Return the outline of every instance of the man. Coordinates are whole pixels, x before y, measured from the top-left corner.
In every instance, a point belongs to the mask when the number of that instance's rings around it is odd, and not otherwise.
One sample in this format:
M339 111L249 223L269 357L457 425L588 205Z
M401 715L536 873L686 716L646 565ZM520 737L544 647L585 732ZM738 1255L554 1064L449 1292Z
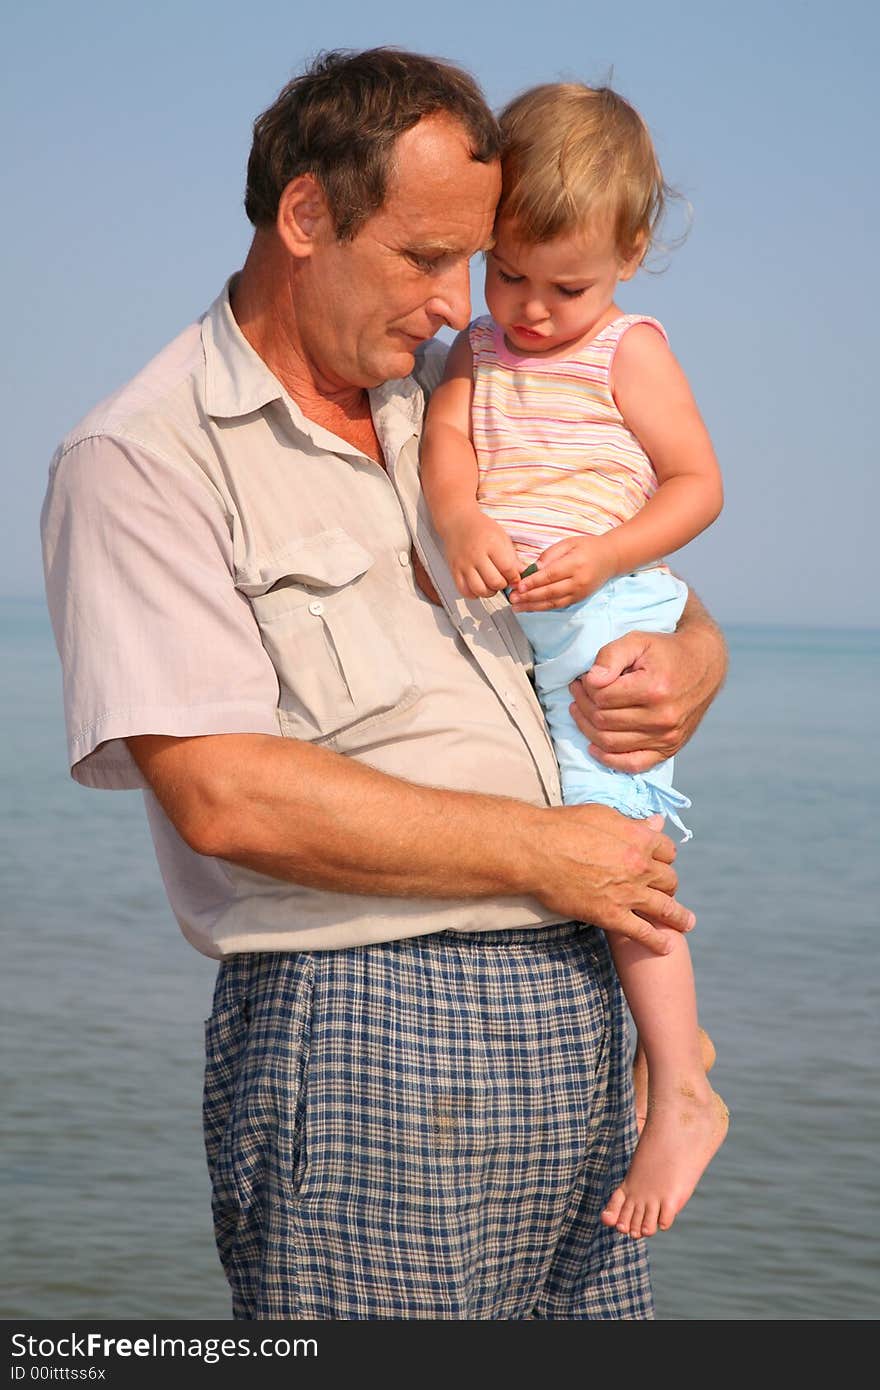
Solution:
M675 898L674 849L657 825L632 822L603 807L561 808L556 768L507 601L458 598L418 496L417 446L424 396L412 376L417 354L441 326L469 322L468 260L489 243L499 184L497 127L470 77L421 55L376 50L323 57L256 121L245 205L256 230L245 265L205 316L69 436L54 459L43 519L47 590L64 671L72 770L86 786L142 787L167 892L187 939L221 962L207 1044L205 1127L218 1244L239 1318L651 1318L653 1306L643 1245L600 1226L597 1213L625 1169L634 1139L623 1013L601 928L641 938L659 950L694 918ZM606 648L604 682L576 691L580 726L612 763L643 766L675 750L696 725L724 672L722 638L695 601L674 637L627 638Z

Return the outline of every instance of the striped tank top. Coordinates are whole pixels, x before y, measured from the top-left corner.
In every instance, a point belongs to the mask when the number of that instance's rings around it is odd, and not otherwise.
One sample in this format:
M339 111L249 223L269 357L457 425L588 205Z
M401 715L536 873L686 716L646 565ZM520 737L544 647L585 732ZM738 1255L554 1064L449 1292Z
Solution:
M505 527L522 559L528 564L556 541L579 535L597 535L633 517L657 489L658 481L649 459L623 420L612 395L609 378L614 354L622 335L634 324L648 323L666 337L664 329L655 319L640 315L620 315L570 358L532 357L508 350L502 329L488 316L475 320L468 333L473 353L474 393L472 407L473 440L479 466L478 502L484 512Z

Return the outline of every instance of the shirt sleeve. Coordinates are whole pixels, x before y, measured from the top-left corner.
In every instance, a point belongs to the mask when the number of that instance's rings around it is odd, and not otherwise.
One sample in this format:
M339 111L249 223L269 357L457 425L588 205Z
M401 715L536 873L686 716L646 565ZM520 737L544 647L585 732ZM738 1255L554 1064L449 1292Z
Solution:
M278 682L246 597L235 588L232 540L221 497L210 486L134 443L99 435L77 442L54 460L41 518L45 582L49 609L62 666L69 759L72 776L86 787L143 788L146 784L123 740L132 735L161 734L181 737L227 733L278 734Z
M412 375L422 390L426 401L430 398L433 391L442 379L449 349L449 345L436 339L431 339L419 347L415 354L415 363Z

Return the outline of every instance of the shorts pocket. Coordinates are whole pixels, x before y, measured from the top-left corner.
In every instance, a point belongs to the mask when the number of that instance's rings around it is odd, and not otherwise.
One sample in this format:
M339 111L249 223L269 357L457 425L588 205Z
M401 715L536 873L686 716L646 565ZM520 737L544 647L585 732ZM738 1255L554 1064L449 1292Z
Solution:
M237 1206L228 1158L236 1086L241 1073L248 1035L248 1021L243 1007L237 1004L219 1009L205 1023L205 1068L203 1098L203 1131L208 1170L212 1183L216 1238L221 1259L227 1263L237 1223Z
M337 528L299 541L261 562L236 582L249 599L265 646L279 680L279 716L282 733L306 740L326 740L356 724L377 719L417 697L412 670L397 635L385 620L387 605L374 571L374 557L349 534Z

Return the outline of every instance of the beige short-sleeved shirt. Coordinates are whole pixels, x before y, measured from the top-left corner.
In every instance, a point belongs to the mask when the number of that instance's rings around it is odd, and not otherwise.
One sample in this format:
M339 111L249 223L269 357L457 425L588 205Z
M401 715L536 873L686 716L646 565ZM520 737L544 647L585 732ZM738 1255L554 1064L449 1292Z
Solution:
M336 948L448 929L517 928L558 920L533 899L425 901L317 891L195 853L182 841L145 784L123 740L139 734L196 735L251 733L310 740L411 782L511 796L539 805L561 801L556 761L528 675L528 650L504 598L466 602L454 590L419 492L417 445L423 410L423 392L413 379L393 381L369 393L387 471L303 415L241 333L230 310L228 285L203 319L185 330L129 384L98 407L63 441L52 462L42 521L47 597L61 657L71 774L86 787L143 788L149 821L169 900L186 938L203 953L218 958L241 951ZM415 585L410 551L414 543L443 601L443 609L429 603ZM421 369L425 382L443 365L440 351L426 354Z

